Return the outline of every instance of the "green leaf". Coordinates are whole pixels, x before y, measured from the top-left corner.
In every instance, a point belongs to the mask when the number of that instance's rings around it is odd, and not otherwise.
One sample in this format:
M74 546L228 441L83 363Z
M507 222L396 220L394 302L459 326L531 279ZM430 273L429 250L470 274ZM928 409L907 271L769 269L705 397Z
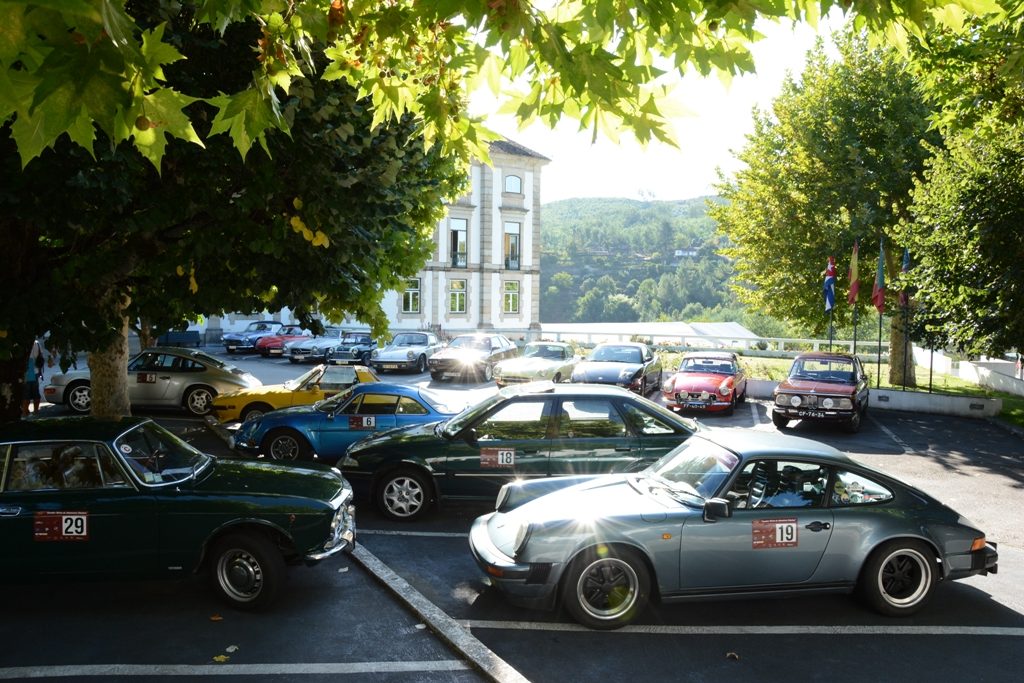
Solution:
M128 118L135 116L134 121L126 121L132 125L131 135L135 146L143 156L151 162L159 173L168 135L204 146L192 126L190 119L182 110L196 100L170 89L161 89L143 97L129 113Z

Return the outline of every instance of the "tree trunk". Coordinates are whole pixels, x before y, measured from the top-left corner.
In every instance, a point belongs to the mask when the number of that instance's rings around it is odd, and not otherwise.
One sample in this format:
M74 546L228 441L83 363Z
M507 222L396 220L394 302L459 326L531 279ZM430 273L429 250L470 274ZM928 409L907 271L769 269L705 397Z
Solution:
M21 419L21 405L24 389L24 378L28 356L27 352L23 357L17 353L15 358L0 360L0 423L11 422Z
M127 380L128 342L129 325L127 317L122 315L122 324L119 338L106 348L89 353L88 358L91 379L92 399L91 414L96 417L119 417L131 414Z
M907 340L906 331L907 316L913 312L901 307L894 310L891 317L890 336L889 371L889 382L894 387L916 388L916 382L915 367L911 343Z

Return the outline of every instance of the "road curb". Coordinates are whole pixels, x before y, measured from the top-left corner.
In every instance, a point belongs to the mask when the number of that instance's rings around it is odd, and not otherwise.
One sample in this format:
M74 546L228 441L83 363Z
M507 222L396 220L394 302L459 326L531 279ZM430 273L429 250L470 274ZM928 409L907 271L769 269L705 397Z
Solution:
M1024 429L1012 424L1006 422L997 418L987 418L988 422L1002 429L1007 432L1020 438L1024 439Z
M497 683L529 683L528 679L488 648L455 620L451 618L363 546L357 545L350 556L387 588L428 625L430 629L481 672Z

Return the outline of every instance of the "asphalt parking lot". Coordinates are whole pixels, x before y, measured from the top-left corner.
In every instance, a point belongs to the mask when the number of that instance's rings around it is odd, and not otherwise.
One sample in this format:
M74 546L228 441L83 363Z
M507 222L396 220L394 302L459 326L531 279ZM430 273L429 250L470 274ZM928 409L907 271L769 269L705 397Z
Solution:
M845 434L814 425L796 424L791 433L824 441L929 492L977 522L1000 546L1000 573L940 586L930 606L910 619L882 618L846 595L650 606L634 625L614 632L588 632L560 612L537 612L512 607L489 586L468 552L467 532L472 519L490 509L488 504L448 504L418 525L387 522L366 505L359 508L359 550L355 557L333 558L313 568L295 568L281 602L272 612L256 615L222 609L201 578L172 583L118 582L24 585L4 592L0 678L150 678L157 680L218 675L255 675L271 680L469 681L476 680L786 681L887 679L1016 681L1024 659L1024 534L1018 525L1024 497L1024 449L1021 439L985 421L874 410L859 434ZM765 402L750 401L731 417L708 417L704 424L773 431ZM204 448L224 448L199 422L166 413L156 418ZM298 374L299 369L284 362L235 358L267 383ZM494 389L483 385L437 385L426 375L386 375L386 381L415 382L477 398Z

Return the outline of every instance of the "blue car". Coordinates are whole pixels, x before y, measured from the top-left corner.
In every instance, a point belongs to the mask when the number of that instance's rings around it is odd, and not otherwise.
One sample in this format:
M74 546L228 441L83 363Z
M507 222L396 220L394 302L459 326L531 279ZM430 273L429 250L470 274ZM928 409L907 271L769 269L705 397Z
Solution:
M275 460L309 460L314 458L319 462L333 463L343 456L349 445L370 433L447 419L461 410L462 406L450 407L442 397L428 389L412 386L374 382L355 385L340 393L309 406L301 406L271 411L242 424L232 438L235 450L250 455L262 455Z

